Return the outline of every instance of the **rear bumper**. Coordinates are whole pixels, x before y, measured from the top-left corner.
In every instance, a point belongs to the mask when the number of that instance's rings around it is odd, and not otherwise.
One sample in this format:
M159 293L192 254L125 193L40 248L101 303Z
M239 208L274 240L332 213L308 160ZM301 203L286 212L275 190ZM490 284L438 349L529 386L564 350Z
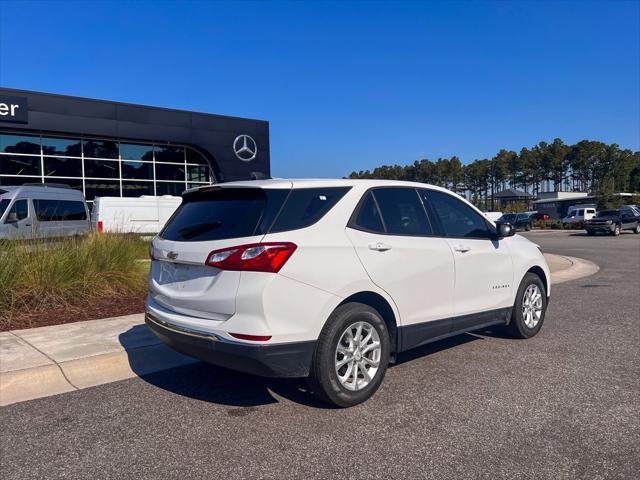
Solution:
M212 334L208 335L175 326L159 319L147 312L145 316L145 322L160 339L174 350L214 365L266 377L305 377L309 375L315 341L274 344L250 344L231 342Z

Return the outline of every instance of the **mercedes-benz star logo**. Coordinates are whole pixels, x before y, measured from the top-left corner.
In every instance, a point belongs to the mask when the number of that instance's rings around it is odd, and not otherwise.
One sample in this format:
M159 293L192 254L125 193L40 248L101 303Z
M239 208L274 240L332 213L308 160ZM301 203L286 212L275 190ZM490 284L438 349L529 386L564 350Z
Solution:
M243 134L236 137L233 144L233 149L236 156L241 160L247 162L251 161L256 158L257 152L257 145L255 141L250 135Z

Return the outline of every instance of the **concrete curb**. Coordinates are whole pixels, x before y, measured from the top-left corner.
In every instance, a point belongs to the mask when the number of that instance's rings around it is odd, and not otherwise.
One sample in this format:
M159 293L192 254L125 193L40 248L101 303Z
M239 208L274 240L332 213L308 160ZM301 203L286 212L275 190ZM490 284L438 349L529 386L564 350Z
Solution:
M160 342L144 323L142 314L24 330L0 333L0 406L26 401L131 378L194 363L195 359L181 355ZM545 254L551 270L551 283L556 284L595 274L600 268L592 262L579 258L549 254Z
M599 266L592 262L581 258L551 254L545 254L545 257L550 265L553 262L559 263L560 262L565 263L566 266L561 267L551 272L551 283L554 285L577 279L586 277L594 274L599 271Z

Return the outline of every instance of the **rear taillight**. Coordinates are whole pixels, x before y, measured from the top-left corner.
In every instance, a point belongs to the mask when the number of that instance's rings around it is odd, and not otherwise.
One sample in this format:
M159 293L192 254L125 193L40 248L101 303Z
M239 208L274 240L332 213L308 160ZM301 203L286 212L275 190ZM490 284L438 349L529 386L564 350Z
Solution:
M98 221L97 224L97 231L100 233L104 232L103 231L103 221Z
M224 270L270 272L275 274L281 269L295 251L297 247L294 243L288 242L268 242L242 245L213 251L209 254L205 263L206 265L218 268Z

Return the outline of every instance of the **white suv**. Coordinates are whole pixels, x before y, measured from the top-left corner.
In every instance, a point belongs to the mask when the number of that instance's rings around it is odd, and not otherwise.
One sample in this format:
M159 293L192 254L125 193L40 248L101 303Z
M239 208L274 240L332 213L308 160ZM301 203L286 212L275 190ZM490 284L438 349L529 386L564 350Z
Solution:
M181 205L151 246L152 265L146 322L161 339L176 350L217 365L266 376L309 377L313 390L327 401L346 408L368 399L380 386L389 362L400 352L449 336L493 325L505 325L518 338L533 337L542 327L550 290L550 272L539 247L515 233L509 224L493 224L471 204L443 188L418 183L370 180L268 180L229 183L186 191Z

